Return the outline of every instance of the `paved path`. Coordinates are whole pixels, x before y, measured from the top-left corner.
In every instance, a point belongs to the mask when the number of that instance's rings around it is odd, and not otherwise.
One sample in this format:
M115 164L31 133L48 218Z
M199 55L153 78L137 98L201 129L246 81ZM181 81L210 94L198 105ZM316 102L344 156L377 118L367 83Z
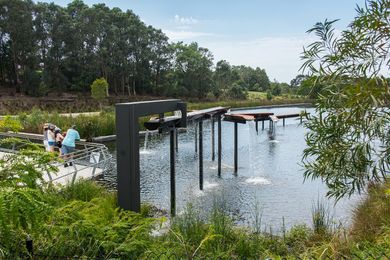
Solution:
M66 185L72 182L74 174L75 174L76 170L77 170L75 181L82 179L90 179L99 175L103 174L103 170L100 168L96 168L94 173L94 167L87 166L79 164L74 164L73 166L65 167L62 164L58 166L59 171L55 174L52 175L52 179L54 184L57 184ZM43 178L44 178L45 181L50 182L50 178L48 174L44 174ZM10 155L10 153L8 153L0 152L0 159L1 159L5 156Z

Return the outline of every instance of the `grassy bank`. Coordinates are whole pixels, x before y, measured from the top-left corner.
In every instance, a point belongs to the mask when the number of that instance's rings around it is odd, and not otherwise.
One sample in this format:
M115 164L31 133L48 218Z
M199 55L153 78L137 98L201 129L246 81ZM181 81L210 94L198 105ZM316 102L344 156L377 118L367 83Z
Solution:
M313 101L308 99L285 96L279 96L271 100L266 99L261 96L265 93L259 92L254 92L250 98L243 100L232 100L212 101L208 101L198 102L194 101L188 102L188 110L196 110L219 106L234 108L247 107L253 107L273 105L291 104L304 103L312 103Z
M59 126L63 131L76 124L82 138L89 140L94 137L115 134L115 113L113 107L109 107L103 112L101 112L97 115L82 114L75 116L64 116L54 110L50 112L34 108L28 112L19 113L17 117L23 127L22 131L32 133L40 134L44 123L49 122ZM196 110L219 106L235 108L242 107L252 107L268 105L292 104L307 102L309 101L305 99L284 99L282 98L271 101L251 99L245 100L233 100L209 102L193 102L188 103L188 110ZM142 117L139 122L140 129L144 130L143 123L151 117Z
M75 117L67 116L62 116L58 113L54 112L50 113L43 111L34 109L29 113L23 113L19 114L17 118L21 122L23 129L22 131L32 133L37 133L42 134L42 128L44 123L49 122L54 124L61 128L64 132L73 125L76 125L81 137L88 140L93 137L105 135L110 135L115 133L115 114L112 112L102 112L98 115L85 115L81 114Z
M82 138L89 140L95 137L115 134L115 115L113 107L109 107L104 111L97 114L82 114L75 116L65 116L54 110L50 112L34 108L28 112L19 113L17 117L23 127L22 131L32 133L42 133L42 127L44 123L49 122L58 126L63 130L67 130L71 125L76 125ZM264 105L289 104L303 103L309 101L304 99L292 99L282 98L271 101L251 99L247 100L232 100L209 102L201 102L197 103L193 102L188 103L188 110L196 110L219 106L235 108L242 107L252 107ZM139 122L140 129L144 130L143 123L151 117L142 117Z

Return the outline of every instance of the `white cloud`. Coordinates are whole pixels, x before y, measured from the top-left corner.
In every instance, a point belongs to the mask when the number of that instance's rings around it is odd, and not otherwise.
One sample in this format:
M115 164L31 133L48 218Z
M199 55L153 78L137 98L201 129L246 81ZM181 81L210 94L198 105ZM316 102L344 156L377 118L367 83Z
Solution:
M214 55L215 62L222 59L225 59L233 65L245 65L255 67L259 67L265 69L271 81L275 79L281 82L287 82L287 83L297 75L302 64L300 57L304 46L306 46L316 39L313 36L303 35L291 37L290 36L280 37L266 37L253 40L238 42L221 41L215 42L199 42L201 46L207 47Z
M174 17L174 22L181 25L193 25L198 23L198 20L192 17L181 17L181 16L176 14Z
M180 30L179 31L175 30L163 30L164 33L168 36L170 41L193 41L198 38L206 36L211 36L214 34L209 33L192 31Z

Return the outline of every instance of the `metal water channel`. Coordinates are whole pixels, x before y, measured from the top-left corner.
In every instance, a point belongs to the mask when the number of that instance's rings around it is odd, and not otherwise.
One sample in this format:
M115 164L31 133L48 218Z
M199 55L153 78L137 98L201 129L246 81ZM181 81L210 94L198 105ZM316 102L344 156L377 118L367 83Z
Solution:
M211 120L203 121L201 129L195 124L188 124L186 132L177 134L178 145L174 163L176 171L175 190L176 198L175 207L178 215L189 202L199 209L206 216L215 202L222 203L228 212L234 216L239 224L251 224L256 208L261 208L263 226L280 228L284 217L286 226L303 223L310 224L311 220L311 212L313 203L319 199L327 202L335 219L347 224L350 217L352 207L358 198L340 200L334 207L333 201L325 198L326 186L319 180L308 180L303 183L303 169L300 164L302 152L305 147L304 135L306 130L300 123L299 119L290 118L285 120L285 126L280 122L275 127L275 134L273 138L269 137L267 124L256 133L256 127L254 122L249 122L245 125L228 122L219 122L222 127L214 127L214 131L222 129L222 161L220 177L218 171L218 160L213 161L212 126ZM170 206L170 182L170 142L177 137L170 138L170 133L166 134L149 136L147 149L143 149L144 141L140 140L141 201L150 203L169 212ZM240 111L238 113L249 112L272 112L276 114L291 113L298 113L305 108L298 107ZM106 175L103 182L115 188L115 172ZM198 157L203 155L203 183L199 182L199 168L202 161ZM234 153L234 140L235 127L237 136L238 154ZM234 159L238 159L238 168L235 174ZM204 146L200 155L199 147L193 143ZM311 109L307 109L311 113L315 112ZM198 140L202 136L202 142Z

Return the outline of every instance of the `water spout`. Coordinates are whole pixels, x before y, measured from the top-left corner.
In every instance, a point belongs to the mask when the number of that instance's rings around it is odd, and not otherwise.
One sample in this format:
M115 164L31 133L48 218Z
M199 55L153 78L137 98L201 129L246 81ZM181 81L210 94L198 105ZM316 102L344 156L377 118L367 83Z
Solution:
M144 142L144 146L143 151L146 151L147 149L149 134L150 134L149 130L146 130Z

